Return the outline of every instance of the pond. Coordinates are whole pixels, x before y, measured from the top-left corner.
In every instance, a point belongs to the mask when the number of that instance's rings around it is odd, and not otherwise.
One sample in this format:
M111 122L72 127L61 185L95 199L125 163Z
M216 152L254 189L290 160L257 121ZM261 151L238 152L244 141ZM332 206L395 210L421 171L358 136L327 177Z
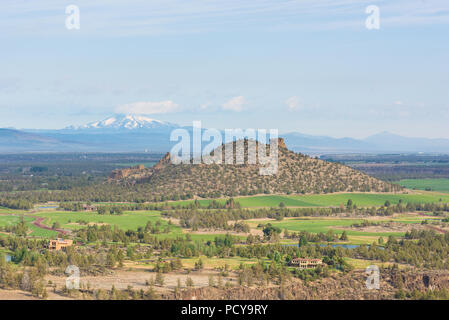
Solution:
M46 206L38 206L37 209L55 209L59 207L58 205L50 205Z

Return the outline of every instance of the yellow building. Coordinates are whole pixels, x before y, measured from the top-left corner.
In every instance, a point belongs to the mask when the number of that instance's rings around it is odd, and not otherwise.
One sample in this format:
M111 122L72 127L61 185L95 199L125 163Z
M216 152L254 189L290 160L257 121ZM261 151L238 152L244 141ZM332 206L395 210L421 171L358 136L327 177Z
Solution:
M297 258L293 258L290 263L290 265L295 266L301 269L308 269L315 268L319 266L323 265L322 259L317 259Z
M69 239L59 239L53 240L54 239L50 240L49 247L50 250L64 250L68 247L73 245L73 240Z

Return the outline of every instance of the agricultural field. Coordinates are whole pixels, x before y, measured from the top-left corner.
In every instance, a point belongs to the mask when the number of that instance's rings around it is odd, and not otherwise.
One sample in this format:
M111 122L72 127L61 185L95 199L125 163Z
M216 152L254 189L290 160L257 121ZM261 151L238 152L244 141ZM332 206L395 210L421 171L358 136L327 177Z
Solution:
M35 216L44 218L43 224L50 226L57 221L63 229L77 230L75 229L85 228L86 224L92 225L96 224L98 225L107 224L113 226L115 225L119 228L125 230L131 229L136 231L138 227L145 227L148 221L154 224L159 220L161 224L161 229L167 227L168 223L160 219L160 213L153 211L141 211L125 212L121 215L100 215L95 212L82 212L60 211L47 211L43 212L34 213Z
M44 237L48 238L57 236L57 232L40 228L32 224L35 218L28 216L24 216L24 220L30 231L28 235L34 237ZM0 217L0 227L11 226L18 224L20 220L21 216L17 212L13 215L9 215L1 214ZM11 210L8 211L11 212Z
M37 218L43 218L41 223L51 228L54 223L58 223L62 229L73 230L84 228L88 225L101 225L105 224L118 227L123 230L136 230L150 222L154 225L158 222L161 232L156 237L169 238L184 237L188 230L183 230L178 224L169 224L167 219L162 219L160 211L126 211L120 215L101 215L95 212L82 212L62 211L54 208L57 204L49 207L43 204L31 212L0 208L0 226L17 224L23 213L25 217L25 221L29 227L31 236L50 238L58 236L56 231L40 228L32 223ZM406 194L358 193L341 193L318 195L277 195L238 197L234 199L246 208L277 207L282 203L288 207L325 207L345 205L350 198L358 207L383 206L387 200L393 204L399 203L401 199L403 203L412 202L418 203L439 202L449 202L449 195L433 192L420 191ZM286 229L290 231L307 231L313 233L327 232L331 229L337 234L341 234L344 228L363 221L359 219L337 218L288 218L281 221L272 220L272 224L282 229ZM349 237L349 243L355 244L364 243L371 243L381 237L387 237L391 235L399 237L403 236L406 232L380 231L373 232L353 230L346 230ZM405 224L419 224L425 219L434 219L430 216L426 217L422 216L405 216L401 218L383 218L379 221L393 221ZM192 240L204 241L214 240L216 236L225 232L214 232L190 232ZM194 201L192 200L169 202L173 205L185 205ZM203 199L199 201L202 206L207 206L212 200ZM249 224L253 229L257 227L258 222L249 220ZM216 199L217 202L224 203L226 199ZM163 230L168 227L170 233L163 233ZM243 240L246 236L239 235Z
M257 220L249 220L247 221L251 228L256 228L260 224L264 224L269 223L278 228L294 232L305 231L312 233L326 233L330 230L339 235L346 231L348 238L347 244L369 244L383 236L385 241L388 236L403 237L405 232L384 231L380 230L372 232L352 230L348 229L351 225L360 223L367 220L372 220L378 223L394 222L404 224L420 224L425 220L431 221L432 219L437 220L438 218L434 217L402 215L393 218L371 219L334 218L312 218L308 217L296 218L286 218L280 222L273 219Z
M370 193L342 193L311 195L276 195L237 197L234 199L243 207L278 207L282 201L288 207L328 207L330 206L337 207L343 204L344 206L350 198L357 206L362 207L383 206L387 200L392 204L398 204L401 199L403 203L428 203L449 202L449 195L432 192L427 192L423 191L406 194ZM168 203L174 205L183 205L194 202L192 200L174 201ZM212 200L198 200L202 206L207 206ZM215 199L220 203L225 203L226 199Z
M160 212L156 211L133 211L125 212L121 215L100 215L95 212L79 212L46 210L41 212L33 213L31 217L26 215L25 219L28 223L32 231L31 235L45 237L53 237L57 236L57 232L40 228L30 223L35 219L32 217L38 217L44 218L42 224L51 227L55 222L59 223L62 229L75 230L84 228L88 225L105 225L116 226L120 229L125 230L136 230L140 227L144 227L150 221L154 227L158 221L160 223L159 228L162 232L156 235L157 237L166 238L186 237L181 227L173 224L170 225L167 220L161 218ZM192 240L207 241L213 241L218 234L191 234ZM19 217L8 216L11 218L15 218L13 224L18 222ZM169 233L162 233L167 226L170 230ZM0 224L2 220L0 215Z
M442 179L402 179L396 183L400 185L410 189L424 190L444 192L445 193L449 193L449 179L445 179L441 178Z

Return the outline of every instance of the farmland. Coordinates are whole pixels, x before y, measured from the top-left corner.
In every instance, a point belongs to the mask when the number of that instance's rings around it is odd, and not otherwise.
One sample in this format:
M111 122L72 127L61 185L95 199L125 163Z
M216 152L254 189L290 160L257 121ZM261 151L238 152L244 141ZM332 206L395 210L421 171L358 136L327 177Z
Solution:
M449 195L432 192L423 192L403 193L392 194L384 193L342 193L311 195L265 195L259 196L237 197L234 199L243 207L251 208L262 207L277 207L282 203L288 207L328 207L330 206L337 207L343 204L344 206L350 198L358 207L383 206L387 200L392 204L398 204L401 200L403 204L410 203L436 203L441 202L445 203L449 202ZM173 205L182 205L192 203L194 200L187 200L185 201L174 201L169 203ZM208 206L213 200L198 200L202 206ZM215 199L220 203L225 203L226 199Z
M136 230L143 227L149 222L153 225L157 224L161 232L155 235L159 238L173 239L180 236L184 237L189 230L183 230L178 224L162 218L161 211L125 211L119 215L109 214L101 215L96 212L84 212L62 211L56 208L37 209L29 213L23 211L8 209L3 209L0 216L0 226L13 225L18 223L20 215L24 214L25 220L30 230L30 236L49 238L57 235L57 231L42 229L32 223L36 217L43 218L42 223L49 227L56 223L62 229L73 231L95 225L108 225L123 230ZM352 193L342 193L318 195L276 195L240 197L234 199L244 208L254 209L259 208L278 207L282 203L287 207L309 208L330 207L338 207L347 203L349 199L359 207L383 206L387 200L392 204L413 202L418 203L428 203L449 202L449 195L423 191L406 194ZM363 222L360 218L346 218L342 217L324 218L303 217L305 218L288 218L281 221L271 220L271 224L281 229L295 232L302 231L313 233L325 233L331 230L336 234L341 234L343 230L353 224ZM384 231L380 230L372 231L345 230L349 237L348 242L352 244L369 243L376 240L380 237L386 237L390 236L403 237L406 231ZM405 224L419 224L426 220L431 220L435 217L423 215L419 216L409 216L405 215L379 219L375 222L395 222ZM220 232L206 231L199 232L189 232L193 240L206 241L212 241ZM247 222L254 232L262 232L257 228L258 220L248 220ZM193 202L193 200L169 202L170 205L183 206ZM201 206L207 206L213 201L209 199L198 200ZM220 203L224 203L226 199L215 199ZM244 241L245 235L237 235ZM45 205L41 205L36 208L45 208ZM287 239L282 242L289 242Z
M391 235L396 239L406 239L405 233L413 229L430 231L448 226L441 221L447 216L427 211L413 212L395 212L388 216L368 215L357 216L354 212L345 210L349 198L358 208L375 206L380 209L388 201L392 206L400 202L432 203L449 202L448 195L425 191L400 194L356 193L341 193L317 195L264 195L233 198L242 208L206 208L214 199L198 200L201 206L186 207L195 200L153 203L155 210L132 210L138 204L114 202L97 203L93 206L129 206L118 213L100 214L96 211L67 211L59 208L57 203L40 203L28 211L3 208L0 213L0 227L11 227L18 224L22 216L27 227L27 237L48 239L59 237L57 230L49 230L34 224L36 219L48 228L57 225L58 230L62 229L69 232L65 235L77 241L77 251L89 254L96 250L100 253L95 263L103 263L104 248L110 248L109 253L121 247L123 261L115 264L111 274L105 273L97 276L85 275L82 280L106 291L112 286L121 290L128 290L129 286L144 290L162 274L159 270L163 269L164 284L155 286L156 292L171 292L179 286L187 283L187 279L193 279L195 287L207 287L212 282L235 286L241 281L240 274L265 266L269 271L275 262L286 267L283 272L295 274L296 270L285 262L286 257L302 253L306 255L322 250L320 255L338 252L344 256L346 268L362 269L370 265L393 266L392 260L384 257L383 251L393 254L386 244ZM252 213L257 212L312 212L312 216L267 216L263 218L242 218L249 229L245 231L225 230L215 226L195 228L181 224L182 217L169 214L178 210L190 213L188 219L200 219L200 214L224 214L231 211ZM106 225L126 232L118 232L129 239L100 238ZM302 231L317 236L319 240L313 240L304 248L298 246L299 235L293 235ZM49 273L44 280L63 286L66 278ZM264 236L268 224L280 231L275 238L271 239ZM158 228L157 232L151 231L151 237L142 231L149 222ZM379 247L375 257L363 255L370 247ZM89 227L89 231L97 234L96 238L86 238L81 230ZM227 232L231 235L233 243L229 247L223 242L227 237ZM8 255L13 258L21 254L9 247ZM177 259L181 267L168 267ZM333 214L321 216L314 214L327 211ZM229 199L219 198L214 200L223 204ZM332 269L333 273L339 274L342 267ZM402 271L408 266L401 262L399 267ZM250 236L259 238L251 245ZM137 237L137 233L148 236L144 239ZM3 231L0 235L3 239L9 234ZM238 220L229 221L231 227ZM341 237L345 231L346 239ZM169 243L164 248L162 243ZM358 212L369 212L364 209Z
M312 233L326 233L331 229L333 233L341 235L345 230L348 236L347 244L369 244L381 237L395 236L396 237L403 237L406 232L398 232L384 231L380 230L375 232L360 231L347 229L352 225L360 223L364 221L372 221L378 223L389 223L387 222L402 224L416 225L420 224L424 221L438 220L434 217L417 216L407 215L400 215L390 218L384 218L380 219L374 218L363 219L343 218L312 218L308 217L304 218L288 218L281 221L270 220L263 223L271 223L272 225L281 229L294 232L305 231ZM255 228L262 222L257 220L249 220L248 222L251 227Z
M150 211L145 211L125 212L121 215L102 215L92 212L49 211L39 213L36 213L35 216L42 217L44 218L44 224L51 226L54 222L58 222L62 228L73 230L83 228L88 224L92 225L95 224L99 225L106 224L117 227L124 230L137 230L138 227L144 227L149 222L155 224L158 220L161 224L161 229L167 226L174 230L177 228L168 226L168 223L160 219L160 215L158 212Z
M441 178L442 179L403 179L396 183L400 184L400 185L410 189L425 190L437 191L447 193L449 193L449 179L445 179Z

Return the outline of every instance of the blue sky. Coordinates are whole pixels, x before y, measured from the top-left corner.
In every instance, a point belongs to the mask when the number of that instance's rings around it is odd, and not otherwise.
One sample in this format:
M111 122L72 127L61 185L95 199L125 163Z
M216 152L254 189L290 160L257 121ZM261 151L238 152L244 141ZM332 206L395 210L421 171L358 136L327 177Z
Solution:
M449 137L449 2L445 0L390 0L386 1L324 0L305 0L291 1L277 0L225 1L203 0L97 0L42 0L38 1L2 0L0 9L0 127L33 128L60 128L101 119L116 112L145 113L154 118L188 125L194 120L202 120L203 126L221 128L278 128L281 132L294 131L310 134L361 138L383 131L389 131L407 136ZM75 4L80 8L80 30L69 30L65 27L66 5ZM377 5L380 10L380 30L368 30L365 26L368 5Z

